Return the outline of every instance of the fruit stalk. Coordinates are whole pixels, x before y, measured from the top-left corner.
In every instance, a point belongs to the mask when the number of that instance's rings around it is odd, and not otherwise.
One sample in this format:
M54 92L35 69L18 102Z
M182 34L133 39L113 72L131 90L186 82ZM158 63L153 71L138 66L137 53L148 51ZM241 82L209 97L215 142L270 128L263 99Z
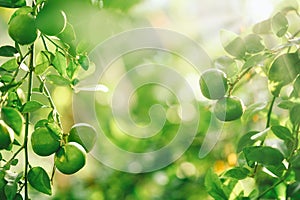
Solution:
M25 129L24 144L23 144L25 151L25 168L24 172L25 188L25 200L29 200L28 189L28 168L29 164L28 149L28 143L29 129L30 119L30 115L31 114L27 113L25 115ZM28 86L27 102L31 100L32 92L33 74L34 66L33 68L34 47L33 43L30 47L29 69Z

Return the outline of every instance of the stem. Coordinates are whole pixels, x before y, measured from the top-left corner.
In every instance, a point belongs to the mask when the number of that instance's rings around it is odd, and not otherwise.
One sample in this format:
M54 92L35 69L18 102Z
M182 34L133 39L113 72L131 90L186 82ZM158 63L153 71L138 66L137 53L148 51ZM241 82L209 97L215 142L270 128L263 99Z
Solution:
M274 103L276 99L276 98L274 95L273 97L268 111L267 118L266 128L269 128L270 127L270 123L272 111L273 109Z
M45 38L49 41L56 47L61 50L65 53L69 55L69 56L73 58L75 57L70 54L69 53L67 50L60 46L52 40L50 39L52 38L47 37L49 36L43 35L42 38L44 37Z
M231 95L231 94L234 89L236 84L240 81L242 77L246 75L252 68L249 68L247 69L238 76L234 82L230 84L230 86L228 94Z
M62 126L59 113L58 112L52 98L48 89L46 85L44 84L43 90L44 90L45 95L47 98L49 102L51 107L55 113L56 119L57 122L60 128L62 129ZM37 77L41 84L42 82L43 84L43 81L41 77L39 76L37 76Z
M29 200L28 189L28 168L29 164L28 147L29 126L30 122L30 115L31 114L27 113L25 115L25 131L24 142L23 146L25 150L25 168L24 172L25 186L25 200ZM29 68L28 86L27 102L31 100L32 92L33 77L33 73L34 67L33 68L34 50L34 45L31 45L30 49Z
M274 95L271 102L271 103L268 110L267 116L266 129L270 127L271 116L274 105L275 99L276 101L276 97ZM258 165L258 163L256 163L254 169L254 174L256 173ZM262 140L259 146L262 146L263 145L265 140Z

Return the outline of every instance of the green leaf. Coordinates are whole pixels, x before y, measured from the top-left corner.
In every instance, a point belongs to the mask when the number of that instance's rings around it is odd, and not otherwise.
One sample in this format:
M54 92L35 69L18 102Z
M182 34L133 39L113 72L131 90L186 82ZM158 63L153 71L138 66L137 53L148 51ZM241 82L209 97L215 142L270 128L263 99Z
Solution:
M267 20L262 21L259 23L255 24L253 28L253 32L257 34L270 34L271 32L271 20L269 19Z
M244 148L250 146L251 146L258 140L253 140L250 138L260 132L258 131L251 131L247 133L241 137L238 143L237 149L237 153L241 152L243 149Z
M45 127L48 122L48 120L46 119L42 119L38 121L37 121L34 126L34 128L35 130L42 127Z
M16 166L18 163L18 159L14 159L11 161L11 165Z
M293 90L290 96L293 97L297 97L295 98L300 97L300 78L299 74L294 82L293 86Z
M241 167L234 167L236 168L229 169L224 175L224 176L234 178L240 180L244 179L248 176L250 172L247 168Z
M289 129L283 126L277 125L279 126L272 126L271 129L274 134L279 138L285 141L293 140L293 137Z
M289 53L281 55L275 59L273 63L272 63L268 73L269 83L269 88L274 96L278 96L280 91L282 87L292 82L297 76L300 71L300 64L299 60L298 55L297 53Z
M45 106L46 105L44 105L41 103L37 101L33 100L31 101L29 101L24 104L21 110L23 114L24 113L33 112Z
M296 104L294 102L287 100L283 100L279 102L277 106L280 108L289 110Z
M8 199L6 200L14 200L15 197L17 192L17 184L14 182L10 183L12 182L8 182L5 186L4 189L6 198Z
M17 135L20 135L22 130L23 124L23 117L19 111L14 108L10 107L3 107L1 110L1 117L7 125L11 127Z
M258 53L264 50L266 48L262 45L261 40L263 39L259 36L255 34L251 34L247 36L244 39L246 47L246 51L251 54Z
M292 123L292 124L296 126L300 124L300 114L299 116L300 110L300 105L298 104L297 104L294 106L293 107L290 112L290 120Z
M243 40L238 36L234 33L229 31L221 30L220 35L222 44L226 52L233 56L237 58L242 58L245 56L246 48L246 47Z
M284 158L284 157L281 152L277 149L267 146L253 146L251 147L247 147L243 149L244 154L247 161L259 162L258 163L268 166L271 165L280 165L282 162Z
M269 57L268 55L262 54L256 54L258 55L254 55L248 58L242 67L242 71L243 70L253 67L260 66L260 67L264 66Z
M70 61L66 70L67 74L67 76L71 79L73 78L75 73L76 73L78 69L78 65L73 61L75 60L70 60Z
M291 198L292 199L296 200L300 195L300 182L293 182L295 183L288 184L287 187L287 196Z
M24 0L0 0L0 7L15 8L26 6L26 1Z
M62 135L63 135L63 132L59 126L54 123L49 123L45 124L45 125L49 132L51 132L53 135L54 136L59 140L60 140Z
M44 169L40 167L32 167L28 173L28 180L31 186L38 191L48 195L50 195L52 194L50 182L50 179L48 175Z
M271 172L278 177L281 177L284 172L286 169L285 165L282 163L278 165L267 166L266 168Z
M90 62L88 56L86 55L80 55L78 61L78 62L82 68L86 71L89 69Z
M18 70L19 64L18 66L17 60L18 59L14 58L10 60L9 60L3 64L2 63L1 69L3 69L9 72L12 72L16 70L17 68Z
M67 64L66 58L63 53L59 52L61 51L56 51L55 57L54 58L52 64L57 71L60 75L64 76L66 72Z
M35 70L34 68L36 74L39 75L43 74L47 69L50 65L51 61L51 56L49 52L45 51L41 51L37 54L36 59L36 65Z
M220 200L227 200L228 198L224 191L222 187L222 184L218 176L214 173L212 169L209 169L205 177L205 186L208 193L214 198Z
M223 56L218 58L214 61L214 65L217 66L215 67L225 72L228 78L234 77L239 71L239 69L235 60L227 56Z
M70 81L67 79L63 77L58 75L54 75L50 74L51 75L47 75L46 77L48 81L52 84L59 85L59 86L63 86L70 85Z
M18 51L16 48L15 48L11 46L7 45L5 46L1 46L0 49L0 56L7 57L14 57L16 53L17 55Z
M276 14L272 19L272 29L277 36L280 37L284 36L284 35L287 31L288 30L288 26L289 26L287 18L283 14L279 12L279 13Z

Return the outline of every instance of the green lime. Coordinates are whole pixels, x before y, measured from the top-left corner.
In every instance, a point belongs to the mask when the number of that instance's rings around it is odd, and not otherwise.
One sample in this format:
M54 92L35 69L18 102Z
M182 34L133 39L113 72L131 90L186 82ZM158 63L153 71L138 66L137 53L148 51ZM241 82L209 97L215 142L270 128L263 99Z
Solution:
M54 134L49 131L46 127L42 127L37 129L32 133L31 138L31 143L33 150L37 155L44 156L48 156L54 153L58 150L60 146L60 142L58 137Z
M58 150L55 155L55 165L57 169L61 172L65 174L73 174L80 170L80 169L84 167L86 160L86 153L83 147L79 144L75 142L69 142Z
M64 12L60 10L59 11L56 7L50 6L45 5L43 9L37 14L36 21L36 25L39 30L43 33L50 36L58 35L60 33L65 29L67 20L66 21L66 16Z
M225 97L217 101L214 110L215 115L219 120L224 121L232 121L237 119L241 117L243 113L243 104L241 100L237 97L234 97L230 96L232 97Z
M3 120L0 120L0 150L9 148L9 147L12 143L14 140L14 133L12 129L5 124Z
M96 131L91 125L83 123L78 123L80 124L77 124L72 127L68 136L68 142L76 142L82 146L87 151L85 152L90 152L96 143L97 135Z
M225 96L226 92L227 92L228 86L226 75L223 71L216 69L210 69L203 72L203 73L200 78L199 85L200 83L200 88L203 95L204 96L209 99L219 99Z
M33 43L36 40L37 36L37 30L34 17L32 15L28 14L22 14L15 16L10 22L8 29L8 32L11 38L18 43L22 45L25 45Z

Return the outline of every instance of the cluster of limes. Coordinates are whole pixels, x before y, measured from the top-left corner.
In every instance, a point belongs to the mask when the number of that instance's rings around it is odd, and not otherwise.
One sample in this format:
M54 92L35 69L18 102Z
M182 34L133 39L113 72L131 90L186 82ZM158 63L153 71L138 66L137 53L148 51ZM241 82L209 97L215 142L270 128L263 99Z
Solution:
M31 142L32 148L35 153L40 156L47 156L51 155L55 153L55 160L54 160L56 168L61 172L65 174L71 174L75 173L85 166L86 160L86 153L92 149L95 142L95 134L89 136L88 141L83 141L80 134L75 127L72 128L66 139L62 139L62 135L58 134L49 127L46 122L45 126L36 127L34 131L31 136Z
M208 69L201 75L199 83L202 94L207 98L213 100L217 100L214 109L215 116L222 121L230 121L235 120L241 117L243 113L243 105L242 101L238 97L232 96L225 96L227 92L228 88L228 81L226 75L223 71L216 69Z
M12 16L9 23L8 32L11 38L16 42L22 45L27 45L33 43L36 39L38 35L38 29L42 33L46 35L53 36L62 33L66 26L67 21L66 16L64 12L55 8L54 6L49 4L45 4L37 14L36 16L32 14L30 7L24 7L17 10Z

